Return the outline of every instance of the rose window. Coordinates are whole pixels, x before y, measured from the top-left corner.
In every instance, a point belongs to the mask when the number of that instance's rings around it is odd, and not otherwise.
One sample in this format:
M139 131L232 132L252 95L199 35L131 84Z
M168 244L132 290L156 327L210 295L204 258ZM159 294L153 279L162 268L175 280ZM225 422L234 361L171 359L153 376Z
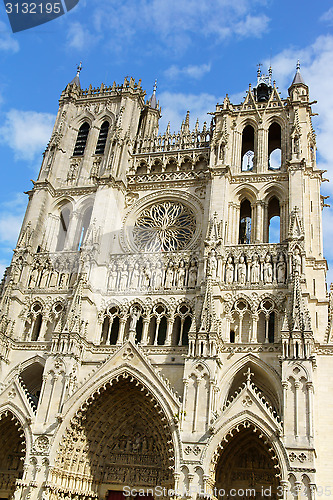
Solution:
M180 203L174 202L162 202L153 205L142 211L135 223L133 230L133 236L135 244L140 251L178 251L185 248L191 240L195 232L196 226L196 221L195 216L189 208Z

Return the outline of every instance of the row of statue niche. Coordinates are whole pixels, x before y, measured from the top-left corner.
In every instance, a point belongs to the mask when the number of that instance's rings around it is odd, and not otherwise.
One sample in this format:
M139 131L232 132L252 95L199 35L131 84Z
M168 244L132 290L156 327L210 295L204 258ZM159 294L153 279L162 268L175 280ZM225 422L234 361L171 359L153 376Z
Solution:
M276 277L274 274L271 255L267 254L262 265L257 254L253 255L251 260L246 260L245 256L241 255L236 263L231 255L228 256L225 267L225 283L230 284L235 283L244 284L247 282L254 284L261 282L268 284L276 280L278 284L284 284L286 279L286 272L287 268L284 256L281 252L276 265ZM207 268L208 275L212 277L212 279L217 279L218 269L218 261L215 249L212 249L208 255Z
M28 288L33 288L37 287L42 289L47 288L69 288L73 287L77 279L77 272L63 272L52 269L45 267L41 270L41 269L35 267L32 271L29 279Z
M197 281L198 268L196 259L191 259L187 264L183 259L177 264L171 260L165 265L162 261L158 260L154 265L148 261L143 268L142 263L136 262L132 268L127 263L112 263L108 281L108 289L115 290L124 291L128 289L132 290L151 289L157 290L162 289L183 289L184 287L195 288Z

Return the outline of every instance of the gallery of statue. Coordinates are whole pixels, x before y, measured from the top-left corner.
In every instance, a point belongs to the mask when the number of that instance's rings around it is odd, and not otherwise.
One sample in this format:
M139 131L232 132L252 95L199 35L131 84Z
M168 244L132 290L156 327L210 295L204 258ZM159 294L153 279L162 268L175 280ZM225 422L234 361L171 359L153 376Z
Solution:
M311 122L312 112L308 89L298 66L287 96L283 98L272 80L271 68L265 76L259 69L255 86L250 85L243 103L233 105L227 96L210 114L211 123L191 129L189 112L177 133L157 131L161 112L155 90L147 101L140 82L125 78L122 85L80 88L80 71L62 93L53 133L45 151L39 175L28 194L29 202L13 258L1 284L0 321L0 499L118 500L125 498L124 487L141 490L147 498L158 497L157 491L177 490L172 498L248 498L247 488L258 498L298 499L333 494L333 342L332 323L333 305L325 283L327 264L322 254L322 215L326 199L319 192L324 173L316 167L316 138Z

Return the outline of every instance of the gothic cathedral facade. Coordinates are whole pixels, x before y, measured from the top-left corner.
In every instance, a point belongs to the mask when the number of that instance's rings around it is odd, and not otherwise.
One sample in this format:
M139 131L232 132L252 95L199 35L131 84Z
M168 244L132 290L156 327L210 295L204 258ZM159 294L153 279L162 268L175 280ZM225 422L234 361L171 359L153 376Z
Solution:
M39 175L28 194L29 202L14 256L1 284L0 349L0 499L111 500L132 497L137 489L148 498L266 498L298 499L333 494L332 472L333 454L333 305L325 283L327 266L323 253L321 213L326 201L319 191L324 172L316 168L316 139L312 125L309 92L298 67L286 98L282 98L270 73L258 72L256 85L249 88L243 103L234 106L227 96L212 114L211 124L191 130L188 113L178 133L157 132L161 112L155 91L147 101L140 82L125 78L124 84L81 90L79 73L62 93L53 133L45 152Z

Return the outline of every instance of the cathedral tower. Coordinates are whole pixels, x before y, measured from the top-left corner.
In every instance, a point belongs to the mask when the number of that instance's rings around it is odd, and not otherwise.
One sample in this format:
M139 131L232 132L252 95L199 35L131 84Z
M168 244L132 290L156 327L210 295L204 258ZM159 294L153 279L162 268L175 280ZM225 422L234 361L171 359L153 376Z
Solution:
M259 68L255 87L250 85L243 103L233 105L227 97L217 105L210 124L191 129L189 111L178 133L158 133L160 113L155 84L152 96L147 100L140 83L126 77L122 85L80 88L80 71L61 94L55 126L44 156L39 176L29 194L29 203L13 258L1 285L0 356L0 499L118 499L135 488L156 499L162 489L178 498L268 496L287 499L303 496L309 499L332 488L333 431L332 298L327 294L325 280L327 265L323 255L321 213L325 202L320 193L323 172L316 167L316 144L308 86L304 82L298 66L287 96L282 99L270 72L265 76Z

